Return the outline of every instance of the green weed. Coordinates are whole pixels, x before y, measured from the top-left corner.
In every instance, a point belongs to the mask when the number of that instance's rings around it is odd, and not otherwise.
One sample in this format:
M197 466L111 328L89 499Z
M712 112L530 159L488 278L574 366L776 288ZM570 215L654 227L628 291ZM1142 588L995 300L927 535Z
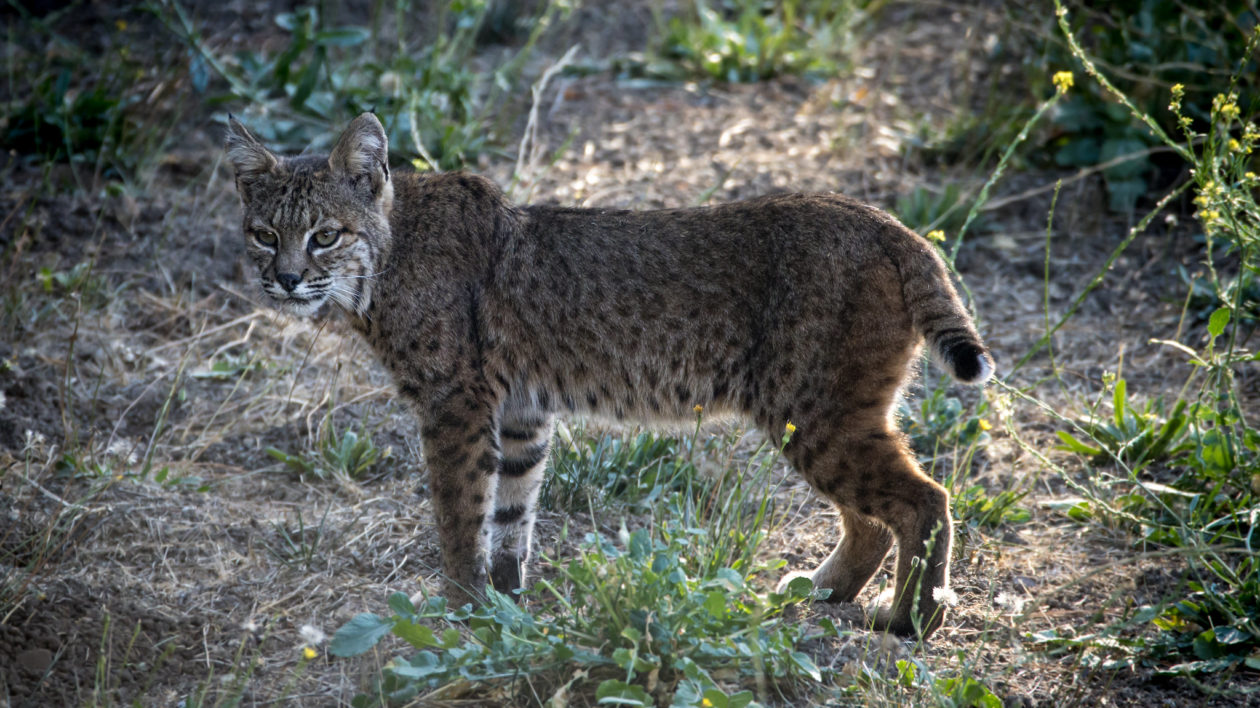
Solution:
M1260 136L1253 120L1244 120L1232 87L1212 98L1205 124L1195 121L1183 85L1171 86L1168 107L1185 142L1176 142L1133 99L1115 87L1073 36L1065 11L1060 8L1059 23L1070 50L1106 92L1190 165L1196 191L1197 219L1202 228L1211 289L1221 304L1208 317L1199 347L1176 341L1158 341L1184 355L1190 370L1180 396L1167 408L1159 399L1139 409L1129 402L1126 381L1114 380L1111 417L1090 416L1075 425L1076 433L1059 431L1066 448L1091 458L1111 460L1124 474L1118 479L1099 473L1096 484L1106 487L1127 484L1129 493L1101 495L1086 490L1088 499L1068 512L1078 520L1109 518L1137 532L1143 542L1178 550L1189 563L1185 595L1169 604L1140 608L1118 626L1081 637L1042 633L1037 639L1057 648L1109 648L1097 654L1116 666L1156 661L1167 674L1210 673L1250 665L1260 641L1260 606L1256 601L1260 575L1253 553L1260 540L1260 519L1256 512L1260 483L1260 437L1237 394L1237 371L1259 358L1245 349L1245 293L1260 268L1260 213L1249 155ZM1260 42L1260 31L1252 31L1236 71L1254 78L1249 57ZM1157 460L1170 468L1171 484L1156 483L1143 474ZM1154 638L1126 636L1125 629L1136 625L1158 630ZM1230 275L1223 274L1215 265L1223 255L1236 259Z
M596 437L588 436L583 427L575 427L566 435L562 433L552 452L540 496L541 508L574 512L587 510L592 502L602 505L611 502L618 502L636 508L649 508L666 494L683 488L697 476L695 468L680 453L684 446L678 439L647 432L617 437L607 436Z
M1183 116L1202 132L1211 121L1211 103L1216 95L1238 90L1247 106L1257 90L1257 64L1247 45L1255 21L1255 7L1237 0L1191 6L1171 0L1127 0L1073 10L1083 14L1082 25L1090 28L1080 37L1094 64L1103 68L1129 103L1115 101L1115 94L1100 83L1085 83L1064 100L1050 117L1055 129L1046 147L1055 165L1067 167L1100 168L1112 211L1132 212L1158 172L1173 165L1158 154L1167 142L1159 133L1147 129L1149 124L1159 125L1163 133L1180 133L1179 122ZM1029 63L1028 82L1033 91L1046 91L1046 78L1039 67L1066 64L1074 59L1075 49L1049 32L1039 35L1041 60ZM1182 116L1170 110L1167 91L1175 84L1185 85ZM1046 13L1027 18L1034 26L1045 27Z
M897 216L906 226L923 234L939 229L947 233L958 233L967 218L960 189L956 184L950 183L938 191L917 187L908 194L898 198L894 211Z
M1155 462L1172 461L1187 453L1193 446L1188 434L1189 418L1186 413L1187 402L1179 399L1167 414L1162 399L1147 402L1139 411L1127 398L1127 384L1124 378L1117 379L1112 375L1104 378L1104 390L1112 388L1112 415L1099 415L1097 403L1091 408L1089 414L1077 422L1083 433L1093 444L1086 443L1068 431L1061 430L1056 432L1063 444L1059 448L1087 456L1097 461L1116 459L1136 472Z
M336 539L330 539L327 524L327 517L332 508L331 504L321 516L317 524L312 527L307 525L300 511L296 513L295 526L282 522L271 522L275 533L275 542L264 541L264 545L272 555L287 566L298 568L309 571L314 568L321 555L328 552L330 547L335 545Z
M103 53L85 48L57 28L58 12L42 18L29 17L20 4L13 5L23 17L23 34L10 34L5 60L9 100L0 103L5 119L0 126L0 149L35 158L47 174L54 163L69 164L74 185L80 192L95 191L111 180L148 179L182 109L175 77L153 67L157 64L149 53L131 50L136 44L122 19L101 31L110 35ZM15 77L22 77L21 85L15 85Z
M310 476L323 480L332 479L347 481L360 480L377 466L392 457L392 448L380 448L373 443L370 433L347 430L339 434L329 427L320 437L314 450L307 454L290 454L273 447L265 448L267 454L284 464L285 468L301 477Z
M668 79L701 78L732 83L760 81L784 74L821 78L833 77L843 64L855 26L864 15L862 3L849 1L838 3L802 0L768 3L757 0L729 0L717 3L696 0L692 9L669 19L656 15L656 38L652 41L651 52L658 60L648 65Z
M227 87L226 100L241 102L269 117L250 124L266 142L294 150L328 139L330 125L337 125L362 112L373 111L383 120L394 155L424 169L453 169L463 167L495 147L494 129L508 108L512 90L528 57L545 31L572 9L560 0L547 1L527 23L532 29L516 53L491 71L478 70L473 60L477 39L488 18L495 19L489 0L471 0L441 4L434 25L452 30L435 32L408 21L415 14L409 2L398 2L391 18L377 5L372 22L374 28L384 21L394 23L398 44L390 48L371 27L332 24L317 7L305 6L276 16L276 25L288 34L286 47L273 53L241 51L230 57L218 55L205 43L198 28L178 2L169 0L162 15L166 23L192 50L192 73L206 76L202 90L211 91L210 77L219 77Z
M542 580L532 594L542 606L530 611L491 589L485 606L449 610L442 598L430 599L417 608L402 593L389 599L392 617L362 614L336 632L329 651L338 657L364 653L390 632L420 651L412 656L395 658L384 670L381 683L373 693L356 698L354 705L386 704L409 700L457 681L473 681L489 686L527 679L559 685L570 676L569 692L593 693L597 702L644 706L655 705L655 696L682 706L750 704L753 692L729 688L740 679L794 694L797 684L821 681L822 672L809 655L796 647L807 638L799 625L781 620L784 609L808 596L809 581L796 582L786 594L759 594L748 581L752 578L727 567L705 577L694 570L695 536L677 528L669 539L642 528L626 535L624 545L590 535L580 556L559 567L561 578L556 584ZM470 636L467 640L455 626L466 623ZM429 625L436 622L447 627L436 631Z

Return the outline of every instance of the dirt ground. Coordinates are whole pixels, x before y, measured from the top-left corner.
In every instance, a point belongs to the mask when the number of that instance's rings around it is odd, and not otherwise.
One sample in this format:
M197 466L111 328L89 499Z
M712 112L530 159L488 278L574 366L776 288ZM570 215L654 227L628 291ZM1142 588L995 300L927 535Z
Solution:
M122 196L43 190L40 172L11 162L0 195L0 274L27 295L5 303L10 330L0 336L0 705L209 705L244 686L242 705L261 705L282 697L294 705L345 705L398 645L354 660L302 659L312 628L329 635L358 612L382 611L389 592L436 589L437 549L415 424L395 399L385 373L337 320L296 321L254 304L241 258L238 203L220 149L222 116L207 108L184 120L152 183ZM999 6L887 5L862 35L852 72L818 85L797 79L731 86L626 82L606 72L556 80L542 110L541 139L552 150L573 135L571 147L515 191L518 198L587 206L653 208L732 200L777 191L837 190L888 208L916 187L977 189L987 172L926 165L906 143L924 126L938 131L980 99L978 87L1019 88L1020 68L990 56L988 40L1013 31ZM1157 678L1152 667L1117 668L1032 650L1027 634L1108 621L1174 591L1184 576L1180 560L1135 547L1129 534L1073 522L1056 510L1073 489L997 425L974 470L988 489L1025 488L1032 521L993 532L960 527L953 578L960 601L943 630L915 655L940 667L966 659L987 669L991 688L1009 705L1260 705L1260 676L1245 673L1218 677L1233 694L1224 697L1184 679ZM1197 269L1201 248L1175 219L1159 222L1137 240L1053 342L1059 379L1043 354L1008 379L1065 412L1082 410L1105 371L1123 370L1131 389L1148 396L1175 394L1188 372L1180 355L1149 340L1177 334L1184 288L1175 266ZM1043 262L1050 185L1064 174L1026 170L1011 174L998 185L1000 201L964 245L958 261L1001 373L1044 332ZM1130 219L1109 212L1095 175L1065 185L1052 227L1050 310L1062 313L1124 235ZM358 485L298 478L264 450L302 451L328 414L341 425L360 420L392 454L380 471ZM797 512L772 540L771 550L794 568L811 567L828 553L836 517L799 482L780 492ZM621 14L591 9L561 37L596 58L635 46L634 27L642 27L644 3L627 3ZM1035 407L1018 403L1001 422L1073 476L1085 470L1054 446L1055 423ZM878 667L912 650L856 638L833 643L835 667L862 661ZM543 513L537 534L543 554L564 558L574 550L555 540L566 521L575 540L594 520ZM90 260L93 278L76 298L40 286L39 269L61 272ZM508 185L515 156L485 159L480 171ZM862 616L854 605L806 610L802 622L824 614L855 624ZM1260 385L1254 372L1241 380L1242 395L1256 411ZM258 31L259 23L224 16L221 33ZM1000 595L1018 598L1022 613L994 601ZM559 38L546 50L553 59L568 48ZM598 523L615 534L618 519Z

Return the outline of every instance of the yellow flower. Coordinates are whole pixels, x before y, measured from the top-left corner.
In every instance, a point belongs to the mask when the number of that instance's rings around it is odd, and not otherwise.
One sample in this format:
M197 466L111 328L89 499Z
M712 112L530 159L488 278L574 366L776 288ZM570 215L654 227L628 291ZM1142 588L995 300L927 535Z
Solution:
M1207 222L1212 222L1220 219L1221 215L1219 211L1214 209L1209 210L1200 211L1200 217Z
M702 699L701 705L705 708L711 708L715 704L707 697Z
M1172 98L1168 107L1171 112L1180 113L1182 101L1184 94L1184 84L1178 83L1171 86L1171 94Z
M126 30L128 25L126 21L121 19L115 20L116 29L121 32Z
M1223 94L1218 94L1213 101L1213 107L1218 116L1228 122L1238 118L1240 115L1240 111L1236 103L1236 94L1231 94L1227 96Z
M1248 180L1257 180L1257 175L1253 172L1249 171L1245 173L1244 178Z
M1054 74L1052 78L1053 83L1060 94L1066 93L1074 84L1074 76L1072 72L1068 71L1059 71Z
M992 424L986 419L979 419L979 426L982 431L987 431L992 429Z
M794 433L797 428L793 423L789 421L785 426L785 430L789 435Z
M303 648L303 655L306 660L312 660L316 658L318 654L317 654L316 650L309 646Z
M703 410L703 406L698 404L694 406L694 411L697 415L701 414Z
M925 236L928 240L936 242L944 242L946 238L944 231L940 229L936 229L927 233Z
M1242 147L1240 143L1237 139L1231 138L1227 144L1229 150L1233 152L1238 152L1242 150Z

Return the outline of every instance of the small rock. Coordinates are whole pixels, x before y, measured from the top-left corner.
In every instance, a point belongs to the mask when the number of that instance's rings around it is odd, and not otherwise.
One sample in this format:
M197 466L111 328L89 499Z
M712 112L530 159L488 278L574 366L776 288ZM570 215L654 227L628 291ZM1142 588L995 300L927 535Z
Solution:
M1016 576L1011 579L1011 584L1017 589L1022 591L1029 592L1039 584L1037 580L1028 576Z
M48 649L40 648L26 650L18 654L16 658L19 664L33 673L39 674L48 670L52 663L52 653Z

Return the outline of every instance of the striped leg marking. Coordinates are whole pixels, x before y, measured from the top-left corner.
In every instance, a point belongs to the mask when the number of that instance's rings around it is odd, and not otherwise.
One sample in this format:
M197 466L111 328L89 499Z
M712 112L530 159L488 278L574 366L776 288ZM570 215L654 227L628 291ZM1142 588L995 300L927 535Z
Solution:
M495 508L491 518L491 581L499 592L508 592L523 586L524 572L530 553L536 503L549 450L553 427L552 417L531 409L515 409L509 406L504 411L500 426L502 457L495 497Z

